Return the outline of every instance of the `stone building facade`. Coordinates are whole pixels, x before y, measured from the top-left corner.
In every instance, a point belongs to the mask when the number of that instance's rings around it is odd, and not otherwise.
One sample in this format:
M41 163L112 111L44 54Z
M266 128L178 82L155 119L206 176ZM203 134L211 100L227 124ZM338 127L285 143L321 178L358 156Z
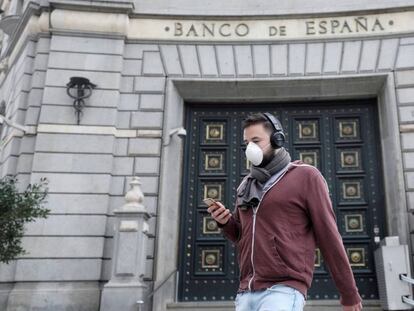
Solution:
M235 261L233 248L218 238L205 216L192 216L192 197L210 189L202 180L222 180L230 190L235 185L212 167L226 144L229 155L234 140L208 147L209 141L237 134L240 118L250 111L265 109L278 112L289 132L290 150L303 160L308 156L333 176L330 185L338 197L338 223L349 236L349 254L363 282L374 283L364 298L369 309L379 310L372 259L376 240L385 236L399 236L401 243L412 245L414 197L414 23L414 1L341 1L335 4L329 1L280 1L276 7L272 1L170 1L3 0L0 27L3 31L0 85L1 113L13 122L25 127L25 131L3 124L0 136L0 176L17 175L21 187L47 176L50 189L47 206L52 215L27 226L23 244L28 253L10 264L0 266L0 310L99 310L102 288L110 278L114 228L113 211L124 204L124 197L133 176L139 176L145 197L144 203L149 213L144 281L148 287L143 310L232 310L231 295L197 294L197 276L211 289L219 282L232 288L238 272L231 268ZM82 111L78 125L72 98L67 95L67 82L74 76L84 77L96 84ZM309 299L309 308L336 310L338 304L335 294L318 295L316 290ZM199 240L187 244L186 239L192 234L188 219L205 226ZM352 161L335 164L324 151L328 146L339 149L338 157ZM190 158L204 152L208 163L194 165ZM330 140L323 132L351 129ZM186 129L186 139L170 133L181 126ZM336 176L324 163L343 166ZM295 124L303 130L295 145ZM235 159L242 163L239 147L234 147ZM231 203L232 193L226 190L225 202ZM356 141L344 139L355 134ZM201 177L191 177L196 169ZM207 139L200 143L197 134ZM209 176L209 169L218 174Z

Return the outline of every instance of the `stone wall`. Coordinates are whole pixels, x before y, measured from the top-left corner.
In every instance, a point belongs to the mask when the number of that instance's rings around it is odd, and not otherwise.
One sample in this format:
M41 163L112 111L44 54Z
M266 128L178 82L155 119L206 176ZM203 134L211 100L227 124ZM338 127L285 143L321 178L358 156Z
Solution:
M175 150L176 157L170 157L176 138L168 148L162 142L171 128L182 125L183 112L175 109L180 101L190 99L173 88L171 80L215 82L215 91L222 89L224 95L229 81L254 81L262 83L300 78L319 80L343 77L365 77L391 73L395 81L392 87L396 94L401 150L393 150L397 158L403 158L402 170L407 198L407 205L403 199L398 207L404 218L411 215L407 210L414 206L414 36L355 39L300 41L289 42L203 43L141 42L110 33L84 34L79 31L53 31L29 38L1 82L0 94L7 104L7 116L18 123L34 127L34 131L25 135L5 127L1 137L3 144L0 150L0 175L17 174L22 187L43 177L49 178L50 191L47 206L52 212L48 218L28 225L23 242L28 253L9 266L0 265L0 309L5 309L6 297L10 290L9 309L33 306L55 310L98 310L100 287L110 278L113 228L113 210L124 204L124 194L133 175L140 176L146 205L151 215L145 279L151 291L154 282L159 286L177 265L177 240L162 240L168 231L174 229L174 235L178 237L179 204L169 205L168 196L175 196L178 203L176 184L164 184L181 165L182 155L179 149ZM70 97L66 93L66 86L71 76L84 76L97 85L86 104L78 126ZM321 82L320 89L310 91L305 80L296 91L292 88L285 97L269 92L267 100L303 100L319 98L317 94L330 94L331 98L344 98L358 93L343 93L339 84L326 90ZM200 92L199 99L214 89L198 88L195 83L194 93ZM142 7L146 9L156 8L159 3L155 1ZM171 286L166 301L173 296L174 284L166 283ZM359 90L371 87L367 82L354 88ZM217 96L214 100L231 100L223 96ZM252 102L255 89L249 90ZM158 304L156 308L160 310L166 306ZM382 137L388 136L383 127ZM414 228L414 218L409 222Z

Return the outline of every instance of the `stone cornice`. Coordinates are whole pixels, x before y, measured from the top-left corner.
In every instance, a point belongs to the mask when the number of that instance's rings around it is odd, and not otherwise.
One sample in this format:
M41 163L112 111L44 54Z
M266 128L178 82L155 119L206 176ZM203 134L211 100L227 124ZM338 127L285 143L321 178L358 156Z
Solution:
M392 12L374 12L347 16L299 17L295 19L278 17L258 18L251 18L241 17L237 19L218 18L214 19L195 19L180 17L147 17L134 15L129 13L75 10L61 9L55 9L51 12L50 25L50 31L62 31L92 34L122 35L131 40L155 41L216 42L252 42L263 41L274 42L292 40L328 40L344 38L363 38L367 37L414 34L414 11Z
M351 15L341 15L288 18L283 17L249 18L243 17L236 19L218 18L214 19L174 18L157 17L151 18L130 18L129 26L127 35L128 39L143 40L167 41L224 42L251 42L264 41L273 42L299 40L328 40L346 38L359 38L379 36L414 34L414 10L401 12L371 13Z
M235 41L260 41L305 40L341 38L351 38L398 34L407 34L414 33L414 11L390 12L363 12L354 15L326 16L304 16L295 18L271 17L253 17L225 18L221 17L215 19L199 17L195 18L163 16L140 16L133 13L133 3L129 1L119 1L49 0L50 7L31 2L23 15L15 32L11 37L5 56L9 56L14 49L17 41L21 39L24 31L31 33L38 31L54 31L71 33L76 32L88 34L121 35L133 40L200 41L216 41L220 42ZM50 18L42 18L50 10ZM35 15L40 16L39 20L33 23Z
M122 1L118 1L114 0L110 1L100 1L92 0L94 1L76 0L49 0L50 6L56 9L71 10L80 11L95 12L118 13L132 14L134 10L134 5L133 1L127 1L129 0Z
M104 33L114 35L126 35L128 32L129 22L129 18L127 14L117 13L91 12L82 11L64 10L56 9L51 12L50 23L51 31L67 31L72 32L77 31L87 33Z

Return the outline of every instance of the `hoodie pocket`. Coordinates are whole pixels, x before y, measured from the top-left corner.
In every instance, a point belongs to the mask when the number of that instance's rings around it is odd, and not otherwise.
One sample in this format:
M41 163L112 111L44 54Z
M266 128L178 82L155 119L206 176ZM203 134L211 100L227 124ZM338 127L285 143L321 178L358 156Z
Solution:
M296 240L284 239L273 237L273 244L276 251L281 260L285 265L290 272L303 273L305 270L305 265L306 257L304 253L304 249L303 245Z
M274 237L272 237L268 239L267 238L266 243L256 245L258 246L255 250L255 269L257 273L261 278L266 279L273 281L279 279L283 279L289 276L289 268L284 261L280 255L276 244L275 243Z
M280 248L278 246L276 237L272 237L271 241L272 245L272 248L274 256L277 262L280 262L280 265L283 266L284 270L286 270L286 272L289 268L288 265L284 259L283 260L284 255L279 252L280 250Z
M238 262L240 271L239 270L239 275L240 281L248 277L248 276L251 271L250 253L251 247L246 246L246 238L241 238L236 245L236 249Z

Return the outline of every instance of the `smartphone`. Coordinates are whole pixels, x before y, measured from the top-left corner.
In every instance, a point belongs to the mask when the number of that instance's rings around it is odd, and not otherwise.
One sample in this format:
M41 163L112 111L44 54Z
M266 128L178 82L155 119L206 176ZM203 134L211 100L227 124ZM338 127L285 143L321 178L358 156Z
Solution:
M214 199L210 198L207 198L203 200L204 203L208 206L209 206L213 205L216 201Z

